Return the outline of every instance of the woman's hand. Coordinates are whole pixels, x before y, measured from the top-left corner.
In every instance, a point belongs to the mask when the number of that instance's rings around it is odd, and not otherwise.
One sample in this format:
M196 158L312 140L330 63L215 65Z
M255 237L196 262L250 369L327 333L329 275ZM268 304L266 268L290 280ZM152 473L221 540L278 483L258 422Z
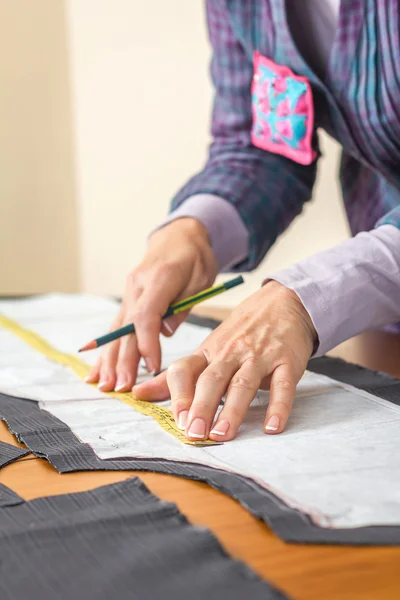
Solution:
M239 305L232 315L209 336L195 353L172 364L167 372L134 388L134 393L142 399L155 400L171 396L173 413L179 427L185 430L187 438L195 440L206 439L225 441L233 439L259 387L270 389L270 400L264 424L265 433L279 433L284 430L290 414L297 384L303 374L312 352L317 335L311 320L297 295L292 291L275 281L271 281ZM226 393L226 401L215 423L214 419L221 399Z
M136 334L127 336L107 345L87 379L91 383L98 383L98 387L104 391L129 391L136 381L138 365L141 357L145 360L147 370L152 373L159 372L161 363L160 332L167 336L172 335L178 326L186 317L188 313L182 313L162 322L162 318L169 305L180 299L190 296L212 285L217 273L217 262L213 251L210 246L207 231L201 223L191 218L183 218L172 222L154 233L150 238L148 250L142 263L128 276L121 309L110 330L113 330L133 322L136 330Z

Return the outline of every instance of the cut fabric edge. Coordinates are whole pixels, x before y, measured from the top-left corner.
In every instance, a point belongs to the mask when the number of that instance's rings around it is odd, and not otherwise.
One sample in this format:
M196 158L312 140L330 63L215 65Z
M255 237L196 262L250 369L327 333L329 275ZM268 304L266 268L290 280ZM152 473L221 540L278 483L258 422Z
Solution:
M88 444L81 443L68 427L51 414L40 410L36 402L12 397L0 394L0 419L4 420L12 433L21 441L39 458L46 458L59 473L99 470L144 471L169 474L203 482L233 498L254 516L265 522L279 538L287 542L298 543L353 545L400 545L400 526L373 526L350 529L327 529L314 524L306 514L290 507L277 497L248 478L201 465L154 459L99 459ZM334 358L322 357L310 361L308 369L365 390L400 405L400 381L387 375L370 371ZM188 320L193 324L213 328L219 325L218 321L192 315ZM26 417L28 413L31 430L26 430ZM359 378L364 378L361 386Z
M15 492L0 482L0 508L5 508L21 504L26 501Z
M12 431L24 429L22 423L27 415L31 424L38 423L38 428L34 426L32 431L22 431L18 436L37 457L46 458L59 473L90 471L141 471L168 474L206 483L211 487L229 496L237 501L255 517L266 523L276 535L286 542L295 543L354 545L400 545L400 526L376 526L352 529L327 529L315 525L307 515L287 505L276 496L250 479L224 471L197 464L153 459L136 459L100 460L88 444L82 444L69 428L51 414L46 412L46 424L41 423L43 413L35 403L13 397L0 394L0 417L7 422ZM14 414L4 419L4 414L11 408Z
M230 553L210 528L191 523L174 502L165 501L153 493L138 476L133 476L123 481L99 486L90 490L45 496L41 496L30 500L25 500L7 487L0 483L0 508L11 510L16 507L32 516L32 524L43 521L43 517L49 517L49 508L51 517L50 522L46 519L47 525L53 528L54 522L61 513L63 517L78 514L84 514L86 523L88 507L97 507L103 504L111 513L115 507L126 507L131 506L133 510L140 510L144 508L162 511L165 519L172 525L175 520L175 528L182 530L192 530L203 536L207 536L207 552L213 556L229 562L232 568L236 569L236 576L243 585L256 584L258 592L257 597L272 597L278 600L289 600L288 596L277 587L261 576L250 566ZM12 526L7 535L18 535L20 525L14 517ZM6 518L7 524L7 513L0 512L0 524Z
M21 448L5 442L0 441L0 469L4 467L8 466L13 463L30 454L29 450L25 448Z

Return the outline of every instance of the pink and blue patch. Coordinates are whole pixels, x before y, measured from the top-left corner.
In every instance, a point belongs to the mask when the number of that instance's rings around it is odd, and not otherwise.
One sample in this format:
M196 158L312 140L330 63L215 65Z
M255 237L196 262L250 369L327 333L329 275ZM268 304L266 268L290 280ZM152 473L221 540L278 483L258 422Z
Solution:
M256 52L254 56L254 73L252 87L252 108L253 114L252 143L256 146L270 152L282 155L296 162L306 165L311 164L317 155L312 146L312 142L314 123L314 106L311 86L307 78L295 75L288 67L278 65L269 59Z

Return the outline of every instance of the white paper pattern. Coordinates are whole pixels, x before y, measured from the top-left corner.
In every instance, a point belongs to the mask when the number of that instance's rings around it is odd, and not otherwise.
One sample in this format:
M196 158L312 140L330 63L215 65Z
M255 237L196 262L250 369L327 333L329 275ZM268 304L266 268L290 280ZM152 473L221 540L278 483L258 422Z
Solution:
M252 404L236 439L221 446L200 448L184 445L160 428L154 420L136 412L133 408L81 382L68 370L52 363L7 331L0 330L0 391L17 396L40 400L40 406L65 422L82 441L89 443L100 458L149 457L199 463L246 475L272 490L289 504L309 513L320 525L330 527L354 527L375 524L400 524L400 455L398 448L400 425L400 408L391 403L324 377L306 373L298 387L294 407L287 430L279 436L264 435L262 426L269 395L260 391ZM0 311L43 336L58 349L72 353L82 344L106 330L118 307L112 300L88 296L54 295L30 300L0 302ZM209 332L196 326L184 324L173 338L162 338L165 367L173 360L194 350ZM94 361L94 353L82 355L89 362Z

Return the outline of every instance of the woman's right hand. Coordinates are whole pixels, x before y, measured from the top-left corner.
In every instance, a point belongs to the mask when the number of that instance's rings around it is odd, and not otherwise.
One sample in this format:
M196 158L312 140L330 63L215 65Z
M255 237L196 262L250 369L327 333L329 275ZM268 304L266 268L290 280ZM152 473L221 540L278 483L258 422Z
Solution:
M162 317L170 305L179 300L192 295L212 285L218 271L216 257L210 245L207 229L194 218L182 218L170 223L153 233L149 241L147 252L142 263L129 274L120 311L111 326L111 331L133 322L137 333L122 338L105 346L101 356L85 381L97 384L102 391L129 391L135 383L140 359L144 359L148 372L157 373L160 369L161 363L160 332L169 337L187 317L187 313L179 313L162 322Z

